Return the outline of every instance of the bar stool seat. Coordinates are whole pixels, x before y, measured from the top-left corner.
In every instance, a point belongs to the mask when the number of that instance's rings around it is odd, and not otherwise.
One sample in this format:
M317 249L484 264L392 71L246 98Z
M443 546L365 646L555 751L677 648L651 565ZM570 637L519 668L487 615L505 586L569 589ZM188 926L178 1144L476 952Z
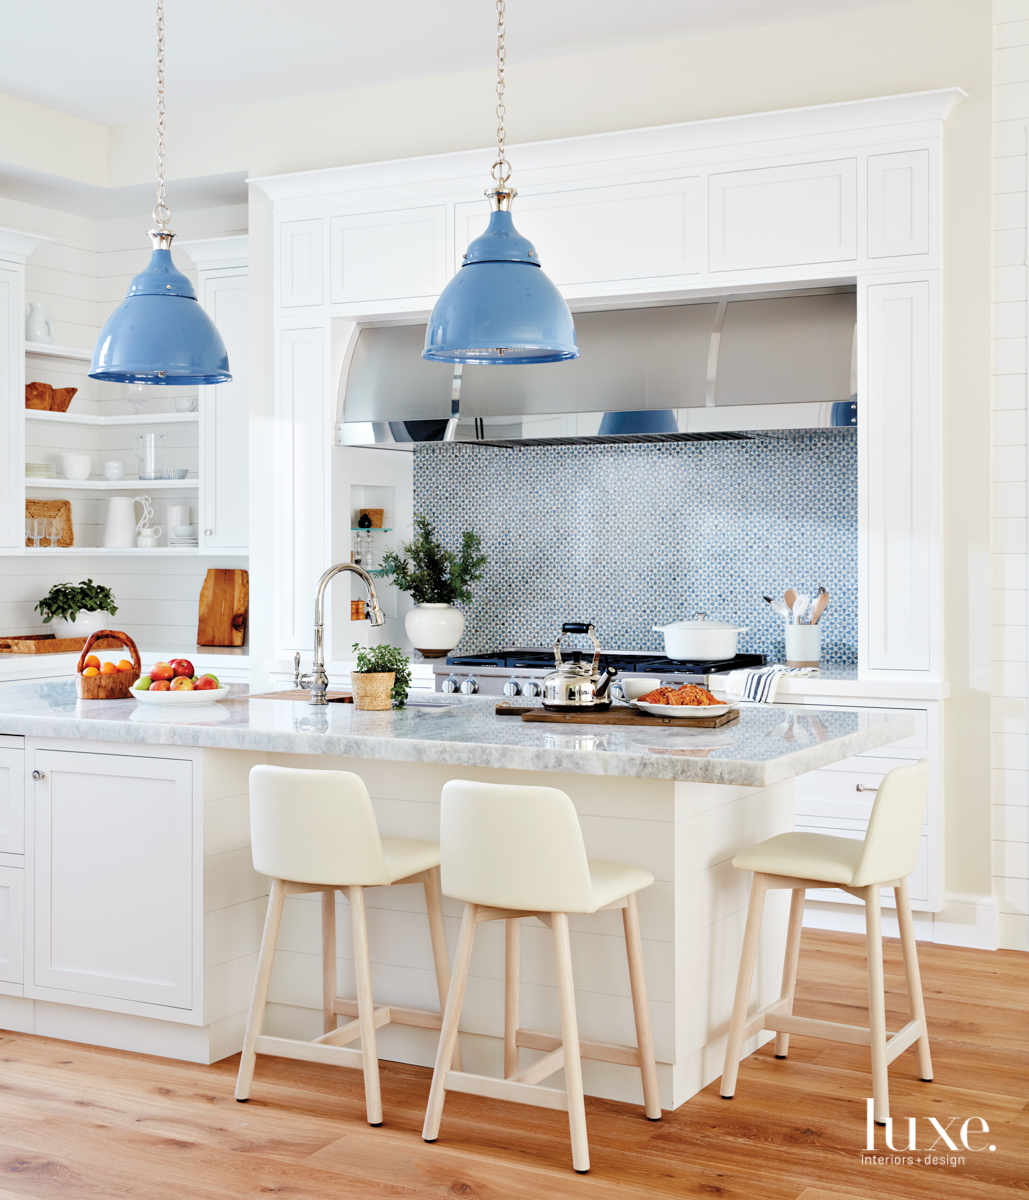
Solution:
M380 835L364 781L350 772L294 769L261 765L250 771L250 792L252 851L255 870L272 878L269 900L235 1095L240 1102L248 1100L258 1053L359 1068L364 1074L367 1119L372 1126L383 1123L375 1031L388 1023L440 1029L450 983L448 960L443 927L439 876L440 848L437 842ZM376 1007L372 995L370 957L364 893L366 888L418 883L424 888L440 1010L435 1012L389 1005ZM288 895L321 892L323 1034L312 1041L263 1035L261 1031L284 901ZM356 1002L336 995L335 893L338 888L349 899L357 996ZM357 1018L338 1028L338 1015ZM347 1046L360 1038L361 1050Z
M588 910L594 912L627 896L654 884L654 877L652 873L642 868L624 864L591 859L587 861L595 908Z
M849 886L853 884L863 850L863 842L857 839L805 832L791 832L775 836L736 855L732 862L738 869L785 876L793 876Z

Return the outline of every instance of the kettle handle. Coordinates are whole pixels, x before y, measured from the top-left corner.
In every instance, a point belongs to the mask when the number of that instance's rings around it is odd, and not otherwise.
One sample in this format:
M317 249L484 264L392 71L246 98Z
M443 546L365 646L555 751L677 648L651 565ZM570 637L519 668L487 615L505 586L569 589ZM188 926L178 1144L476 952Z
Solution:
M592 675L598 672L601 651L601 647L596 635L593 624L588 622L567 622L562 625L562 631L555 640L554 646L555 664L559 669L562 665L562 660L560 652L560 644L565 633L584 634L588 636L593 644L594 654L591 670Z
M562 626L562 633L577 634L590 634L594 627L591 622L565 622Z

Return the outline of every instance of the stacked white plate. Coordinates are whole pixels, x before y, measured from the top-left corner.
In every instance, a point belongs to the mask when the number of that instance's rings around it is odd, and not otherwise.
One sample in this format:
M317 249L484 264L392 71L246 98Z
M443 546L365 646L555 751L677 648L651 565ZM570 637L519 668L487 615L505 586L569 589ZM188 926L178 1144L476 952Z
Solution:
M56 477L54 465L45 463L27 463L25 465L26 478L42 478L51 479Z
M169 534L168 539L168 543L169 547L198 547L198 537L186 538L179 537Z

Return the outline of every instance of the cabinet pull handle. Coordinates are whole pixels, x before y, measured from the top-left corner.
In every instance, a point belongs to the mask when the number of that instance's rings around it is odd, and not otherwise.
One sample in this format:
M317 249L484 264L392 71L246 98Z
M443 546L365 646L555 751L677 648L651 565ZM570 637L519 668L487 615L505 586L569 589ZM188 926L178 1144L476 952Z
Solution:
M32 780L39 781L45 778L44 772L38 770L34 770L32 774Z
M210 536L214 533L212 529L205 529L205 536Z
M855 790L859 793L865 792L869 792L876 793L879 788L867 787L859 783L858 783Z

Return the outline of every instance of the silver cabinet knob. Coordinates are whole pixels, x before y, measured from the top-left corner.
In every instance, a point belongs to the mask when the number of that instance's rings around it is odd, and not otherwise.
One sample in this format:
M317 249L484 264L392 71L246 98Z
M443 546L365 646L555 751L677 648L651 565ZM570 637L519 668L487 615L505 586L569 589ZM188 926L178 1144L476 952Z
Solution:
M459 689L459 683L455 676L450 676L442 682L442 691L446 693L456 693Z
M45 778L44 772L38 770L34 770L32 774L33 780L37 781L41 780Z
M521 694L521 687L519 683L516 679L512 678L503 685L503 693L508 696L517 696Z
M477 680L473 677L468 677L460 683L460 692L464 694L476 694L479 690L479 685Z
M521 691L524 696L536 698L540 696L542 690L538 681L531 679L523 683Z
M205 529L205 536L209 536L213 535L213 530L211 529Z

